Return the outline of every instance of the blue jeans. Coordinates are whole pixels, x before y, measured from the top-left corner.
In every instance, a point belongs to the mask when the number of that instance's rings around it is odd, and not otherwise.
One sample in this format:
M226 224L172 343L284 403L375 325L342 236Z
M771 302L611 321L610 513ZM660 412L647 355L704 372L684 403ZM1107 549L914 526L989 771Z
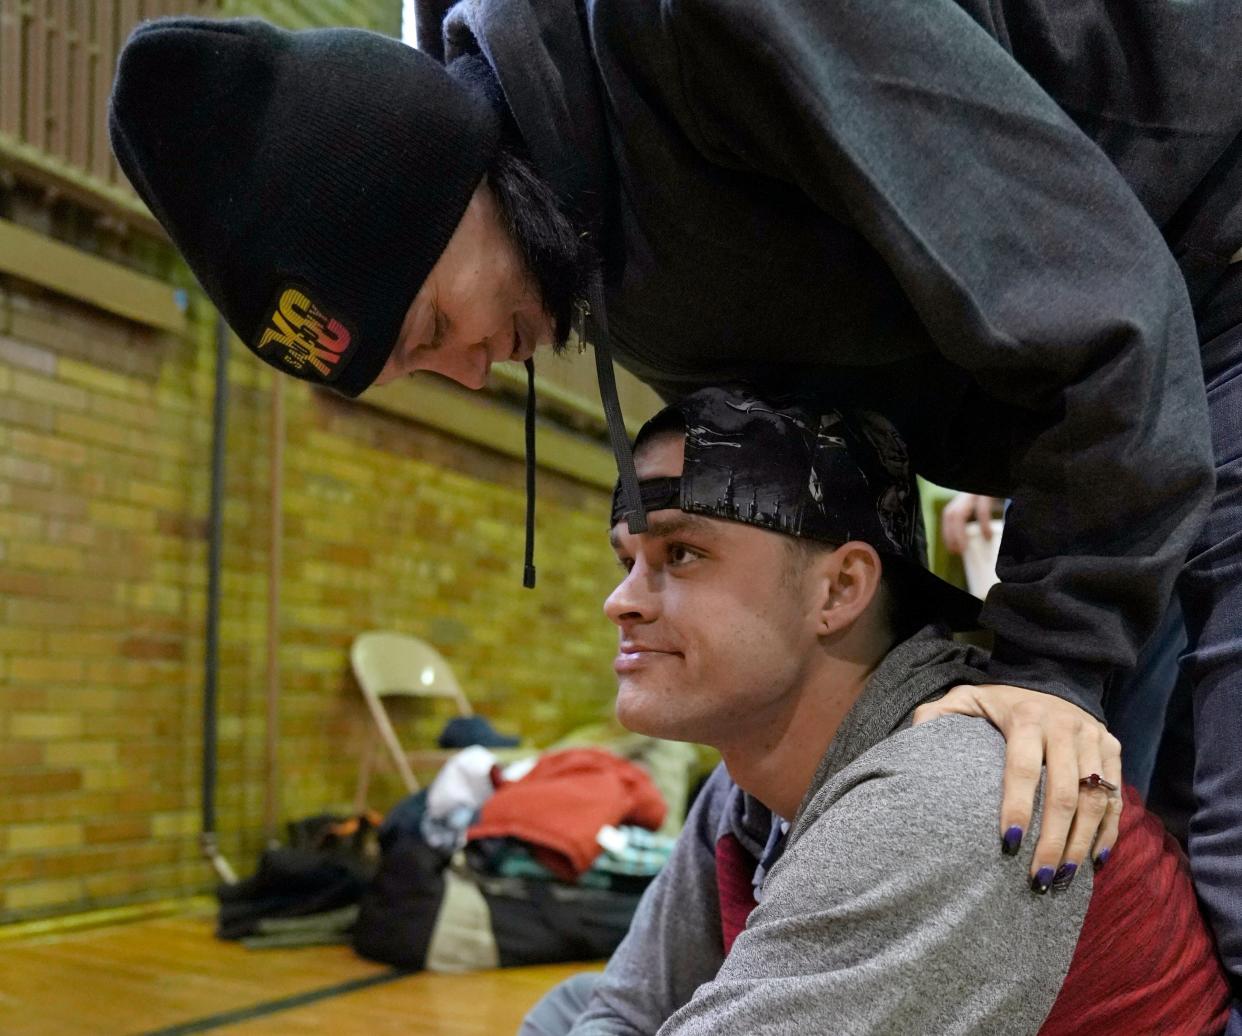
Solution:
M569 1032L580 1015L584 1012L600 974L592 972L575 975L555 986L527 1014L518 1032L518 1036L564 1036Z
M1189 822L1188 848L1195 884L1238 998L1242 991L1242 329L1239 325L1202 345L1218 485L1211 511L1180 578L1179 591L1190 642L1181 664L1192 689L1195 756L1193 780L1195 810ZM1242 1011L1235 1000L1228 1036L1242 1036Z
M1108 696L1104 703L1105 720L1110 732L1121 741L1123 779L1146 799L1150 790L1159 750L1172 695L1181 675L1178 658L1187 646L1187 640L1182 610L1176 596L1170 603L1159 628L1140 653L1134 671L1117 693Z

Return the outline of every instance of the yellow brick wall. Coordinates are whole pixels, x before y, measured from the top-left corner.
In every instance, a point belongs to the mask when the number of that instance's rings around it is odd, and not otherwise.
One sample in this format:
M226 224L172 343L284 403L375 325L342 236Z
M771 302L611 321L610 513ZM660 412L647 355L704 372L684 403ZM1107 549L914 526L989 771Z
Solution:
M211 414L213 387L212 312L193 296L191 334L182 342L10 281L0 287L0 922L198 892L212 881L197 851ZM538 522L539 589L520 588L523 503L522 465L386 413L289 381L286 394L287 424L280 751L285 819L348 805L367 720L347 665L351 636L373 626L409 630L442 648L478 711L537 744L610 711L613 683L609 665L615 640L599 609L616 571L604 538L607 501L604 492L541 471ZM221 626L219 829L223 851L242 873L252 868L261 844L268 525L269 371L237 346L229 367L231 398ZM430 739L446 715L422 706L404 718L412 739ZM381 809L396 800L399 786L387 772L374 784L370 802Z

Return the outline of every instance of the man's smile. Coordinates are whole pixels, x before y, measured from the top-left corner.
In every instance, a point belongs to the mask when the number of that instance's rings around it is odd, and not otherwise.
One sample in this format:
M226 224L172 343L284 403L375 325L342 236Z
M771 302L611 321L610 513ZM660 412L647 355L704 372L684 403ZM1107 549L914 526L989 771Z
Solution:
M658 648L634 641L623 640L620 645L618 654L614 661L614 671L619 675L636 671L647 664L663 659L684 657L681 652Z

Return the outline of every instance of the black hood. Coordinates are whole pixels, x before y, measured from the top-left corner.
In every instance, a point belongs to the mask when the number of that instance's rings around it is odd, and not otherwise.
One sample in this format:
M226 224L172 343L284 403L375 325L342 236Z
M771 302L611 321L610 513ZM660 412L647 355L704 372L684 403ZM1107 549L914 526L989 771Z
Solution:
M556 192L572 222L592 238L600 253L601 267L615 269L615 253L608 247L610 216L605 199L614 198L608 130L586 27L585 4L570 0L462 0L445 15L443 36L445 61L479 52L491 65L534 165ZM633 461L616 390L602 272L597 268L583 305L582 338L593 346L600 394L612 450L617 461L629 529L637 534L646 528Z
M596 69L591 59L583 6L573 0L462 0L449 10L442 25L445 62L465 54L481 53L494 68L512 114L536 168L555 189L574 223L597 240L609 217L605 208L614 176L607 144L608 138Z

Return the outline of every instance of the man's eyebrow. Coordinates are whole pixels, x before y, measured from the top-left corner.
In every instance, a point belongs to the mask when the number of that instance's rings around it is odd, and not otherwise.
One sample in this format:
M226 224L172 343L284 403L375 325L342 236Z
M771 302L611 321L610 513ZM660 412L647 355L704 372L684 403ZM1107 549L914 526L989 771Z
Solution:
M688 533L701 536L712 534L713 520L701 516L689 514L682 514L676 517L654 520L649 523L646 535L658 538L667 538ZM609 541L614 550L620 549L620 539L615 527L609 534Z

